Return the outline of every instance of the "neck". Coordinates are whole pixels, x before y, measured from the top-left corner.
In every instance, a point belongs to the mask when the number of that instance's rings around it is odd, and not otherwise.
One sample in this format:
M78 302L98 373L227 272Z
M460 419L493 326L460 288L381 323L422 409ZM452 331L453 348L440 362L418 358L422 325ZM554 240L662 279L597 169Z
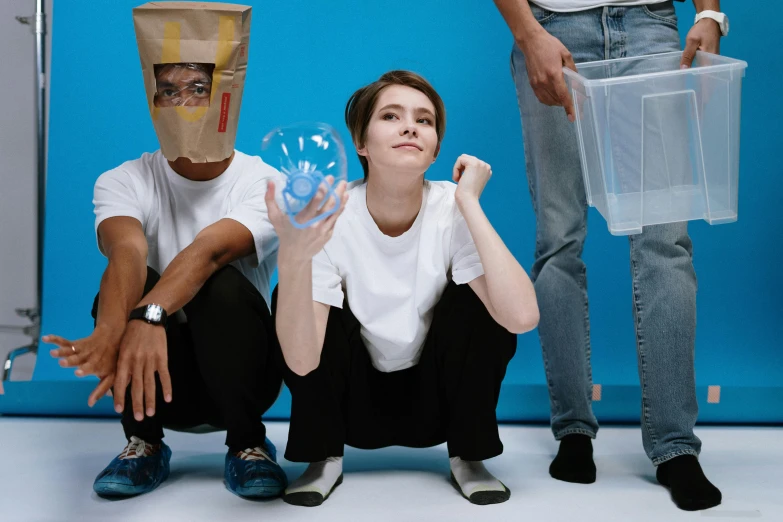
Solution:
M168 162L174 172L187 179L194 181L208 181L216 178L225 172L232 162L234 157L233 151L230 157L217 162L194 163L189 159L184 157L180 157L173 161Z
M423 175L413 177L401 176L387 176L371 173L367 182L366 194L368 211L378 227L385 236L398 237L411 228L416 219L421 208L424 185Z

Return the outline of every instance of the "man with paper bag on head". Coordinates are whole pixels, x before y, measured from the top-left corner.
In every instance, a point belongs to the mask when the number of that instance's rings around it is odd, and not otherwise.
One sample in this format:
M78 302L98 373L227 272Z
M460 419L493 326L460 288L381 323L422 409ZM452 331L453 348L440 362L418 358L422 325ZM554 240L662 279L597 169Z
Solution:
M121 413L127 446L95 480L94 489L99 495L121 497L148 492L168 478L171 450L163 441L163 427L178 430L226 429L225 481L229 490L244 497L263 498L279 495L286 486L286 476L276 462L276 450L267 437L261 416L275 401L281 388L281 374L269 355L276 336L268 305L270 278L276 265L278 243L264 200L268 180L279 177L278 172L258 159L233 150L247 65L251 7L216 3L154 2L132 10L149 108L161 149L102 174L95 184L94 199L98 245L108 262L92 312L96 327L89 337L73 341L50 335L43 339L59 347L51 352L66 367L75 367L77 375L97 375L101 380L89 399L90 406L112 388L116 411Z

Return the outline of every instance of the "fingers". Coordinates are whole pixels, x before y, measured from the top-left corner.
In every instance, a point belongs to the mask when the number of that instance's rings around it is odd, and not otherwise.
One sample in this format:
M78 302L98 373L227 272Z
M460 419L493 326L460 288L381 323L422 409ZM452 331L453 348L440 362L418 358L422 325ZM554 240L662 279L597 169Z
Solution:
M457 159L453 168L453 173L452 178L454 182L458 182L466 168L471 165L474 161L478 161L478 159L472 156L465 154L461 154Z
M75 353L71 347L75 345L72 341L56 335L47 335L42 337L43 341L48 344L53 344L59 347L50 351L50 355L55 358L69 357Z
M550 88L549 83L545 80L531 80L531 86L536 96L540 102L548 106L557 106L559 105L557 97Z
M114 397L115 411L121 414L124 410L127 387L129 382L129 362L128 357L121 356L118 365L114 389Z
M462 154L457 160L454 166L452 179L457 183L467 168L473 167L474 168L482 168L490 172L491 172L491 168L489 164L474 156L466 154Z
M282 212L279 207L275 198L276 190L275 182L272 180L267 181L267 190L265 194L265 201L270 220L274 223L278 221L282 216Z
M680 66L681 69L685 69L691 67L694 60L700 44L700 39L691 33L689 33L686 39L686 45L682 55Z
M78 365L79 367L75 372L75 376L82 377L93 374L101 378L105 376L101 374L106 372L99 372L97 367L100 362L99 357L92 357L83 362Z
M54 344L63 347L69 348L74 343L60 336L54 335L46 335L42 337L43 341L48 344Z
M327 213L332 211L336 205L341 205L342 203L343 195L347 187L347 183L345 181L341 181L337 186L334 193L330 194L328 199L321 211L321 213Z
M345 209L347 202L349 198L349 194L343 193L340 197L340 208L333 214L324 220L321 226L330 238L334 227L338 219Z
M568 90L564 74L561 80L555 85L563 90L560 93L559 99L565 110L570 122L574 122L576 118L576 112L574 107L573 100ZM578 72L572 56L570 52L569 52L563 56L563 66L575 72Z
M561 78L555 85L557 92L559 104L563 106L570 122L575 122L575 111L572 99L568 91L564 78Z
M568 52L567 53L563 55L563 66L570 69L575 72L578 72L577 68L573 59L572 53Z
M100 399L105 395L110 392L112 386L114 382L114 375L110 375L101 379L99 383L90 395L88 399L88 406L93 407L97 402Z
M173 391L170 374L168 368L167 353L164 352L162 356L160 356L158 360L157 369L161 385L163 397L165 402L170 403L173 397Z
M80 366L89 359L92 352L91 350L83 349L85 350L80 352L78 348L77 351L69 350L71 353L71 355L60 359L59 364L62 367L73 367Z
M328 190L334 182L334 176L326 176L325 181L320 184L316 193L306 207L295 217L299 223L303 223L332 210L339 200L334 193L334 195ZM347 182L341 181L338 185L336 191L344 192L347 186ZM328 201L325 201L328 194Z
M324 183L321 183L309 203L295 217L296 221L300 223L305 223L316 216L327 193L327 189Z
M149 418L155 415L156 400L155 361L148 360L144 368L144 375L143 379L144 387L144 394L143 401L146 406L146 414Z
M134 361L130 384L131 388L132 410L133 408L134 418L138 421L142 421L144 417L144 412L143 408L144 402L144 370L143 361L140 357Z

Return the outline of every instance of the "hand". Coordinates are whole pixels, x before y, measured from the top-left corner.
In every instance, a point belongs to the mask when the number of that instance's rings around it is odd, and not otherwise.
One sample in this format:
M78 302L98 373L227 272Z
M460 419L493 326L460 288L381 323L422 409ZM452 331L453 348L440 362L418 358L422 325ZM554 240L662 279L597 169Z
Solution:
M159 375L165 402L172 402L172 387L168 367L166 331L162 326L149 324L139 320L132 320L128 324L120 346L118 365L116 376L114 395L115 410L119 413L124 411L127 386L130 384L134 417L138 422L144 419L144 407L146 404L146 416L154 416L156 404L156 389L155 372Z
M686 45L682 55L680 69L690 68L698 50L716 54L720 54L720 39L722 35L719 24L714 20L707 18L703 18L692 27L686 38Z
M113 384L120 344L124 332L124 328L120 330L103 325L98 325L90 336L75 341L71 341L56 335L48 335L41 338L44 342L56 345L60 348L50 350L51 357L60 358L59 365L64 368L71 367L78 367L74 374L80 377L95 375L101 380L88 398L88 405L91 407L110 390Z
M486 185L492 174L491 166L486 163L473 156L463 154L457 160L454 166L452 179L458 184L455 195L458 205L468 200L474 200L478 201Z
M564 66L577 71L572 55L560 41L542 28L533 34L523 42L518 42L519 47L523 51L530 84L539 101L549 106L563 106L570 122L574 122L576 117L573 102L567 88L562 70Z
M274 227L280 241L279 259L289 261L310 261L321 250L331 237L337 220L344 210L348 197L346 190L347 185L344 181L340 183L335 191L335 195L329 199L322 209L318 209L326 196L326 188L323 183L316 194L307 206L294 218L300 223L306 222L331 210L337 203L340 207L330 216L304 229L298 229L290 221L289 216L279 208L275 199L275 183L269 180L265 200L267 205L269 218ZM333 181L330 175L326 180L330 185Z

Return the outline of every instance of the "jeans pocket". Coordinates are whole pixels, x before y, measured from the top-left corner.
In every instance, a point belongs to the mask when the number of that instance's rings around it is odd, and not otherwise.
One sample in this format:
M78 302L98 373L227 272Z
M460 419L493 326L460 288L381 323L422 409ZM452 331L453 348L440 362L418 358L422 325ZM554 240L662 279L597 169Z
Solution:
M540 25L547 22L555 17L557 13L554 12L541 7L531 1L529 4L531 10L535 18Z
M645 14L654 19L668 23L676 27L677 25L677 17L675 8L672 0L665 0L667 1L657 3L644 5L643 10Z

